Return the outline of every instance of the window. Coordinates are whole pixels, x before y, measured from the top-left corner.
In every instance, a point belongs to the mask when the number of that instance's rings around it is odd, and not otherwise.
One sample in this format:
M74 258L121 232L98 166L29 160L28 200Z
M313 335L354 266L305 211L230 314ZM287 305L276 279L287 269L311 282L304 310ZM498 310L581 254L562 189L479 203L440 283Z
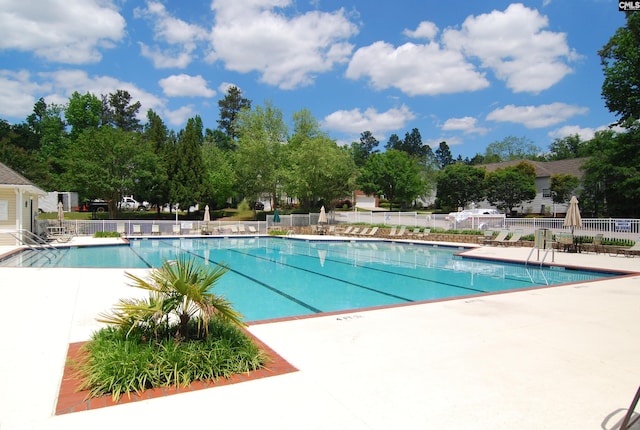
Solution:
M550 198L552 197L551 192L552 191L548 188L544 189L543 190L542 195L543 193L543 198Z

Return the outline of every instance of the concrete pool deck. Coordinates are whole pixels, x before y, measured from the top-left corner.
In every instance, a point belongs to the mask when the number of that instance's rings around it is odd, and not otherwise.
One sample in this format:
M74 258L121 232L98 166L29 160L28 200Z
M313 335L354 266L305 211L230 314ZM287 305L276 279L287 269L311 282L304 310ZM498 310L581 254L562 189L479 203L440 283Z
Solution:
M54 429L136 427L212 426L218 428L305 429L529 429L616 429L640 383L640 259L606 255L555 253L556 264L639 273L615 279L383 309L253 325L249 330L300 370L285 375L72 414L53 416L69 342L85 341L98 326L94 317L131 292L120 269L46 269L0 268L2 307L3 346L0 358L0 429ZM465 253L476 257L524 261L531 249L511 247L478 247Z

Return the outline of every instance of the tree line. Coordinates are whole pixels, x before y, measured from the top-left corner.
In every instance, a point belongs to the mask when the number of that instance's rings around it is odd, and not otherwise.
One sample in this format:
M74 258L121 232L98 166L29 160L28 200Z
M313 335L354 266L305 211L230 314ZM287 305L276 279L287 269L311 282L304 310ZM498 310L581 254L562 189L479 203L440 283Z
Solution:
M144 125L138 118L141 105L124 90L101 96L74 92L65 105L47 104L42 98L36 102L32 113L19 125L0 120L0 160L44 189L77 191L84 198L102 198L109 201L113 214L122 195L132 194L159 206L168 203L188 207L197 203L216 208L246 200L250 202L268 195L275 206L293 198L307 210L322 204L330 208L339 200L350 197L355 189L387 198L392 207L410 208L437 190L437 204L444 209L460 207L486 198L493 204L507 211L535 196L535 173L527 163L487 173L478 165L511 160L557 160L587 157L581 183L570 177L552 177L553 198L561 201L575 192L579 194L582 210L592 216L638 216L640 204L640 129L638 119L640 115L640 64L637 60L640 49L640 14L630 11L626 22L599 52L604 74L602 95L606 105L618 118L618 132L612 128L596 132L594 138L584 141L577 135L553 140L546 152L525 137L510 136L488 145L485 151L470 158L454 157L446 142L441 142L434 151L423 140L417 127L407 132L403 138L392 133L381 152L379 143L370 131L362 132L359 141L341 147L322 130L310 111L303 109L293 114L289 129L280 110L269 101L257 107L236 87L231 87L219 103L218 129L204 128L201 116L191 117L181 131L170 130L156 112L148 110Z

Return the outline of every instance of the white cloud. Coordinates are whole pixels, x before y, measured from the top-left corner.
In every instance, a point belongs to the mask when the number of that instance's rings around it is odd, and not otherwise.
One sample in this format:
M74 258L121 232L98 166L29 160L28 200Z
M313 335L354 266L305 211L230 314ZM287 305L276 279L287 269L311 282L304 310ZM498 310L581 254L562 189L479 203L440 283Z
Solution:
M206 40L208 36L208 31L199 26L187 23L170 15L162 3L149 1L146 8L135 8L134 17L148 19L153 25L154 39L164 47L156 46L150 47L140 41L141 55L152 60L156 68L185 68L192 62L197 43Z
M424 38L430 40L434 39L438 32L438 27L432 22L426 21L421 22L416 30L412 30L406 29L402 32L407 36L413 38Z
M168 123L174 126L182 125L186 123L187 119L193 116L194 112L193 106L188 105L179 108L175 110L165 110L163 114L167 119Z
M443 137L431 139L427 139L424 143L431 147L434 150L438 148L440 143L441 142L445 141L449 147L461 144L465 142L460 138L455 136L453 137Z
M242 89L237 85L232 83L227 82L223 82L218 86L218 90L223 94L227 94L229 89L232 87L237 87L242 93Z
M144 119L148 109L152 109L157 111L163 109L165 105L165 101L150 93L140 88L134 83L122 81L112 77L106 76L89 76L85 71L79 70L64 70L55 72L40 74L40 77L51 87L53 94L46 96L47 100L51 99L67 101L73 92L77 91L83 94L87 92L91 93L99 97L103 94L106 95L114 92L119 89L128 91L131 96L133 102L140 101L141 107L138 116L140 119Z
M354 55L347 69L346 76L352 79L358 79L362 77L369 77L374 88L383 89L394 87L411 96L420 95L432 95L480 90L489 86L489 82L485 79L484 75L474 70L474 66L466 61L460 52L441 48L437 43L433 42L426 44L407 43L396 48L387 43L379 41L371 45L358 49Z
M577 125L568 125L551 131L548 134L549 137L554 139L559 138L561 139L569 136L578 135L581 140L585 141L595 138L595 132L605 130L610 128L606 125L595 128L585 127L581 127ZM621 131L621 129L616 129L614 126L614 130Z
M586 114L589 110L584 107L562 103L554 103L538 106L520 106L510 105L494 110L487 115L487 119L500 122L509 122L521 124L528 128L540 128L549 127L565 121L575 115Z
M3 0L0 9L0 50L12 49L30 52L49 61L72 64L81 64L98 62L102 58L101 49L113 47L114 43L120 41L125 33L125 20L116 10L115 6L108 0L41 0L36 2L20 0Z
M497 11L467 18L462 25L461 30L450 29L444 30L442 39L448 48L462 51L468 56L480 59L482 67L491 68L498 78L506 81L507 86L515 92L531 92L536 93L547 89L573 71L566 63L579 58L578 54L568 46L565 34L545 30L549 24L547 17L540 15L538 11L517 3L511 5L504 11Z
M30 73L25 70L16 72L7 70L0 70L0 117L15 117L24 118L32 112L36 100L35 93L47 89L36 83L32 82Z
M243 73L255 71L261 74L261 81L285 89L291 89L312 84L315 74L329 71L337 64L346 62L354 47L345 41L357 33L357 27L348 20L343 9L330 13L313 11L291 17L287 17L281 10L291 5L291 0L213 0L212 7L216 15L215 24L211 33L212 52L208 56L208 61L222 61L227 69Z
M176 68L185 69L193 60L191 53L187 51L183 51L175 49L166 49L162 50L157 47L150 47L139 41L142 56L151 60L156 68Z
M444 131L462 131L466 134L474 133L483 135L488 132L488 128L476 127L477 119L472 117L467 117L455 118L451 118L446 121L441 128Z
M164 94L168 96L189 97L212 97L216 95L215 90L208 88L207 82L201 75L193 76L184 74L170 76L159 81L159 84L163 89Z
M406 106L404 105L399 108L394 108L390 109L385 112L379 112L374 108L368 108L364 112L359 109L345 110L336 111L325 117L322 123L323 128L335 131L354 134L358 134L364 131L369 130L375 135L392 130L402 129L409 120L415 119L415 114Z

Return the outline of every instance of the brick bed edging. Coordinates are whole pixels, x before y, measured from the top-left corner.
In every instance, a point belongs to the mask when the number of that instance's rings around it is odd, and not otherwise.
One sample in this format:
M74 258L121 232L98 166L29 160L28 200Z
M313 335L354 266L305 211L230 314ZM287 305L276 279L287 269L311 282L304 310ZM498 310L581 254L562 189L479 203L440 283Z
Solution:
M69 344L63 375L56 405L55 415L59 415L124 404L144 400L232 384L290 373L299 371L262 341L246 330L245 333L268 355L267 363L263 368L247 373L233 375L229 378L220 378L216 380L196 381L185 387L174 386L149 389L129 395L122 395L118 401L114 402L111 395L94 398L88 398L88 390L78 391L81 380L71 366L71 361L81 354L81 347L87 342L78 342Z

